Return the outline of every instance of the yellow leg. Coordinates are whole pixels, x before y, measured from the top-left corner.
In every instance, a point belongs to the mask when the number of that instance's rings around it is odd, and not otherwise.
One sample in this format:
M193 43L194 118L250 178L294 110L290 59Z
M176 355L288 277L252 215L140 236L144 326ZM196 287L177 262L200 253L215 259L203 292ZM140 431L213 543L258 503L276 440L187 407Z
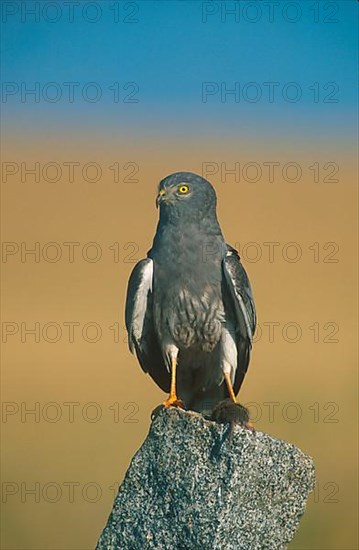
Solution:
M230 375L227 371L225 374L224 372L224 376L227 386L231 400L235 403L237 403L232 384L231 380Z
M163 404L166 408L171 406L175 406L179 407L184 408L183 402L177 397L176 388L176 376L177 362L176 358L172 358L171 365L171 379L170 394L168 398Z
M236 396L235 396L231 380L229 373L224 373L224 377L226 382L230 397L233 402L233 403L237 404ZM248 421L243 424L246 428L251 430L254 431L254 427L252 423Z

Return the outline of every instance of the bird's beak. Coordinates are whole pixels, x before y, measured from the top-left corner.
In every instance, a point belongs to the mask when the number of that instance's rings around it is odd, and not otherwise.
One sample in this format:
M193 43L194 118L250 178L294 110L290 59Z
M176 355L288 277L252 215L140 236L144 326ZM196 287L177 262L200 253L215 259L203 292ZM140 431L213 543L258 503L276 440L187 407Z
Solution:
M156 207L158 208L162 201L166 193L167 192L163 189L161 189L158 194L156 200Z

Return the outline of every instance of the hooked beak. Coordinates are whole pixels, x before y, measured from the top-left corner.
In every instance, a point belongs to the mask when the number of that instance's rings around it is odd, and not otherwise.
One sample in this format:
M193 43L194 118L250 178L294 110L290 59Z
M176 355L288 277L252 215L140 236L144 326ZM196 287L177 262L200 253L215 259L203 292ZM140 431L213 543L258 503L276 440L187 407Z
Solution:
M156 200L156 208L158 208L161 203L162 202L164 197L166 193L167 192L163 189L161 189L158 194Z

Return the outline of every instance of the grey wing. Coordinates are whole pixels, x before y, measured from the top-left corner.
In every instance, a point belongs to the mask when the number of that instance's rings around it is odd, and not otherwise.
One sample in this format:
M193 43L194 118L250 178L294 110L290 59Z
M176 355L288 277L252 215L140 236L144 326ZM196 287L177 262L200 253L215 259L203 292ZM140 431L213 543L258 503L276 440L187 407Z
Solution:
M233 308L235 320L234 333L237 349L237 369L234 384L234 389L237 394L242 383L248 367L253 338L256 326L256 314L254 300L252 291L246 271L242 265L237 251L229 245L227 245L227 251L223 261L223 268L225 288L227 295L227 303Z
M149 258L140 261L136 264L131 274L128 285L127 291L125 311L125 320L130 351L135 352L139 362L144 372L148 372L153 379L164 391L168 392L170 384L170 376L164 364L162 353L155 330L153 321L152 298L153 294L152 290L153 284L153 260Z

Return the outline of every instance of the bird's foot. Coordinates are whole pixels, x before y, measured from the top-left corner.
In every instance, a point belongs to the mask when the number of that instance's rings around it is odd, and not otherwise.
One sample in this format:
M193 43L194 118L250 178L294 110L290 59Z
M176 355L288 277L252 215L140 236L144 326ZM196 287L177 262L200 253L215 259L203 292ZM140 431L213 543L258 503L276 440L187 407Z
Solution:
M167 400L163 402L164 407L167 408L172 407L176 407L180 408L185 409L185 407L183 401L178 398L177 395L170 395Z

